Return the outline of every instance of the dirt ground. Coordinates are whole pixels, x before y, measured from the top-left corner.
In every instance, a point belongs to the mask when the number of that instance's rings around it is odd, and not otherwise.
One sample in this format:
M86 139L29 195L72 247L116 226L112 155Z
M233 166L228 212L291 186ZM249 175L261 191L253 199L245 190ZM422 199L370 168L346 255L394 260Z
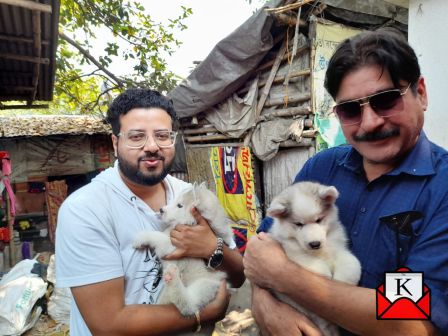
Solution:
M215 336L258 336L259 334L258 329L251 315L250 308L250 301L251 293L250 284L246 281L241 288L237 290L232 295L228 310L228 313L222 321L218 322L212 335ZM69 336L69 328L65 325L57 323L46 315L42 315L40 319L32 329L24 334L24 336Z

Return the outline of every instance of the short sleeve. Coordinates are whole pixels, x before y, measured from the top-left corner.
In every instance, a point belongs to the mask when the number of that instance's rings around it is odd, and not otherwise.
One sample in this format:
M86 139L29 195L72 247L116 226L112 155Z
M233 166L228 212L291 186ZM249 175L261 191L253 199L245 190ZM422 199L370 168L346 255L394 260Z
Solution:
M56 274L58 287L73 287L113 279L124 275L117 241L111 228L107 224L108 219L103 208L100 204L96 204L79 197L67 199L62 205L58 214L58 221L56 235ZM91 204L95 205L95 210Z

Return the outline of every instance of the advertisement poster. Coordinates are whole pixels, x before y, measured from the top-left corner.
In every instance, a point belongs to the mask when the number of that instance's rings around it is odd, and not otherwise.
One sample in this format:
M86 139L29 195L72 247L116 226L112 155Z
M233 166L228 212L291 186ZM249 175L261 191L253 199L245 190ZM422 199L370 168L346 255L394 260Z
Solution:
M260 216L257 207L258 202L256 198L251 155L249 147L212 147L211 152L210 161L213 173L216 189L216 193L229 218L233 221L233 228L235 235L235 239L240 252L244 252L246 245L248 239L256 233L260 220Z

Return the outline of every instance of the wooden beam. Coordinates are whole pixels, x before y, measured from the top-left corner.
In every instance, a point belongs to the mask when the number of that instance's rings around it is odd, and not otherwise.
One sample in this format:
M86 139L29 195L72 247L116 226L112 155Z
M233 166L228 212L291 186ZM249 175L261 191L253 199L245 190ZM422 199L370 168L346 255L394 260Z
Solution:
M0 41L14 42L21 43L26 43L30 44L35 42L34 41L32 38L23 37L19 36L12 36L8 35L0 34ZM44 45L49 45L49 41L47 40L42 40L41 44Z
M289 96L288 97L288 103L302 103L311 99L311 95L308 93L303 93L305 94L300 94ZM284 105L285 99L285 97L280 97L278 98L273 98L266 101L265 106L268 107L282 105Z
M48 65L51 61L47 58L45 58L30 56L13 54L9 53L1 53L0 51L0 58L4 58L9 59L34 63L44 64Z
M300 142L298 142L294 140L288 140L281 142L280 142L279 146L282 148L301 147L309 147L314 146L314 142L313 139L309 138L302 138Z
M297 17L290 15L282 13L277 13L279 14L274 13L274 17L279 24L281 25L296 26L297 22ZM301 19L299 19L299 25L303 27L305 27L307 26L307 22Z
M33 38L34 42L33 46L34 56L40 58L42 50L41 39L41 13L37 11L33 11L32 14ZM40 72L40 63L35 63L33 67L33 76L31 85L35 88L34 89L30 97L30 101L34 101L36 97L39 80Z
M270 120L274 119L278 117L292 117L300 115L307 115L312 113L310 107L288 107L290 108L281 109L277 109L273 111L262 114L257 121L261 121Z
M226 143L212 143L194 144L186 144L186 148L193 148L212 147L216 146L219 147L240 147L244 145L242 142L230 142Z
M185 129L183 132L183 134L188 135L192 135L205 133L214 132L218 132L218 130L213 126L207 126L209 127L204 127L193 129Z
M210 135L190 136L186 136L185 139L188 143L200 142L204 141L208 141L227 140L234 140L238 139L234 137L230 137L223 134L217 134L215 135Z
M15 109L45 109L49 108L49 105L47 104L35 105L4 105L0 104L0 110Z
M2 89L0 87L0 93L1 91L0 98L0 102L5 101L11 101L15 100L16 101L21 101L29 99L27 98L29 97L25 94L12 93L10 94L4 93Z
M275 59L272 60L267 62L259 66L259 67L254 71L258 73L259 72L269 68L274 64L275 60ZM296 56L300 55L301 54L305 51L309 50L309 45L307 44L297 49ZM287 55L289 54L285 54L282 59L282 61L287 60L289 56Z
M0 81L10 80L13 76L15 78L28 79L32 78L32 73L30 72L19 72L7 71L4 71L0 72ZM0 84L1 86L1 82Z
M12 92L17 91L33 91L34 89L34 87L32 86L24 86L6 85L0 85L0 88L3 90Z
M0 0L0 4L4 4L19 7L34 11L38 11L52 14L52 9L51 5L43 4L32 1L26 0Z
M310 69L305 69L291 72L289 79L290 78L294 78L302 76L308 76L312 73ZM286 75L279 75L274 78L273 84L277 84L283 82L285 79ZM241 95L245 93L249 90L250 86L249 85L242 88L242 89L238 91L238 95ZM268 79L263 79L265 80L260 80L258 83L258 87L264 86L266 84L267 80Z

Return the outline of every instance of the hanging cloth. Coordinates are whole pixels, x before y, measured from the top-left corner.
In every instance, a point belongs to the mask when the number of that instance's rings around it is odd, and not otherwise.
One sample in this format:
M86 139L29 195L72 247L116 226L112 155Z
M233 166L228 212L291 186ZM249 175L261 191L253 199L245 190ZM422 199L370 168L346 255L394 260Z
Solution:
M12 217L14 217L16 213L16 205L15 198L11 185L9 177L12 171L9 153L5 151L0 151L1 167L0 181L5 187L9 197L10 201L10 210Z

